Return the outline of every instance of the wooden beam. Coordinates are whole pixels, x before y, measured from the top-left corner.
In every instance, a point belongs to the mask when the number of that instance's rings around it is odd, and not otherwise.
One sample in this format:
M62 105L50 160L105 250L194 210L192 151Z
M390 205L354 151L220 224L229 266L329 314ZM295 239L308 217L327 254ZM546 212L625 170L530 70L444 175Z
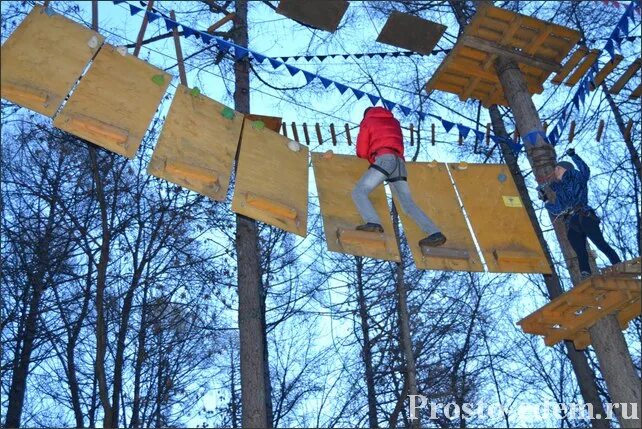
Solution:
M626 139L630 139L632 127L633 125L633 120L631 119L630 118L626 126L625 133L625 137Z
M435 146L435 125L433 122L431 125L431 140L432 146Z
M146 12L143 16L143 20L137 37L136 44L133 54L134 56L138 57L142 44L143 39L146 29L148 22L147 12L151 12L153 6L154 0L149 0L147 5Z
M330 129L333 146L335 146L337 145L337 141L334 124L332 122L330 125Z
M488 123L486 124L485 141L487 146L491 145L490 144L490 123Z
M287 128L287 126L285 122L284 121L281 125L283 135L286 137L288 137Z
M234 13L230 13L209 27L207 30L208 33L214 33L215 30L222 26L226 23L233 19L234 19L235 15Z
M315 125L315 129L319 144L320 145L324 144L323 143L322 134L321 136L321 131L319 123L316 123Z
M410 133L410 146L414 146L414 126L411 122L409 129Z
M573 141L575 134L576 123L574 119L571 123L569 131L568 141L569 145Z
M592 82L590 87L591 91L595 90L604 80L617 66L623 59L622 55L617 54L615 57L605 64L595 77Z
M638 58L630 65L622 76L617 80L613 86L608 92L612 94L617 94L623 89L626 84L637 71L641 67L642 60Z
M522 63L550 72L555 72L561 69L560 65L555 62L531 56L522 52L507 48L496 43L470 36L463 36L461 42L468 46L476 49L514 59L516 61Z
M588 48L585 46L581 46L576 50L569 59L564 65L561 69L553 78L551 82L555 84L560 84L564 79L575 67L580 61L580 60L586 56L588 52Z
M640 98L640 97L642 93L642 82L641 84L639 84L635 90L634 89L629 98L632 99Z
M175 47L177 61L179 73L180 80L182 85L188 86L188 84L182 51L178 28L174 27L172 31L172 35ZM173 9L170 13L170 18L176 22L176 18Z
M587 71L597 60L601 50L593 49L584 59L582 62L567 80L566 79L565 85L570 87L575 85L584 75Z
M306 145L310 146L310 140L308 131L306 122L305 124L304 122L302 126L303 129L305 141L306 141Z
M293 136L293 137L296 142L300 142L299 140L298 131L295 122L292 122L291 125Z
M481 79L481 78L476 76L470 79L468 84L462 93L461 96L464 100L469 98L474 90L475 90Z
M550 25L546 25L529 45L525 51L528 55L534 55L542 44L544 43L549 36L552 30L552 25L548 24Z

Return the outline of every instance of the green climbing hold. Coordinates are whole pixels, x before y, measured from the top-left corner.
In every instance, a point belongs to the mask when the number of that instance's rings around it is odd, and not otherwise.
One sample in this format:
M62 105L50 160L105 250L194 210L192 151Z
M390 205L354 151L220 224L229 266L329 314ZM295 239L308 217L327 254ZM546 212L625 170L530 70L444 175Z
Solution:
M265 128L265 123L262 121L258 120L253 122L253 127L258 130L261 130Z
M159 74L158 75L154 75L151 80L156 84L160 86L162 86L163 85L165 81L165 77L163 75Z
M195 87L190 90L190 95L194 97L196 97L200 95L200 89L197 87Z
M233 119L235 115L234 110L228 107L224 107L222 111L221 110L221 114L224 118L232 120Z

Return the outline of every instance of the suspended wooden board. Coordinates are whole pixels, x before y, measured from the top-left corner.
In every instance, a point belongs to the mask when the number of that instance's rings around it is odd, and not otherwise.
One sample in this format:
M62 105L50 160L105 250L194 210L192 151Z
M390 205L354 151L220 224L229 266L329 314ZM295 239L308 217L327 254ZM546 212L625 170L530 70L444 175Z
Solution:
M278 5L276 12L301 23L319 29L331 32L336 31L348 7L348 1L340 0L325 0L321 1L315 0L281 0Z
M414 15L393 11L389 16L387 21L377 39L377 42L383 43L420 53L424 55L430 54L445 31L447 27L438 23L423 19Z
M119 53L115 47L106 43L96 56L92 64L54 121L55 126L116 153L133 158L171 80L171 76L163 71L132 55Z
M307 235L308 168L308 149L265 127L263 122L246 120L243 127L232 209L235 212L277 227L304 237ZM291 150L298 147L298 151Z
M502 164L451 164L451 171L454 181L489 270L493 272L549 273L551 271L527 213L522 203L508 167Z
M465 271L484 271L483 266L477 252L445 164L436 162L420 163L407 163L408 182L414 201L440 229L448 239L445 245L437 248L431 248L429 252L423 252L417 242L426 235L409 216L405 214L397 199L395 201L417 268L422 269Z
M5 42L0 51L0 91L1 97L19 105L50 117L54 115L90 61L103 44L105 38L96 32L60 15L52 15L50 10L46 11L42 6L36 5L18 27Z
M543 336L546 345L551 346L563 340L569 340L573 341L577 349L585 349L591 342L589 328L603 318L611 314L615 315L622 329L626 328L629 321L641 314L641 308L640 258L614 266L604 274L591 277L518 322L524 332Z
M245 118L250 121L262 121L266 128L278 133L281 127L282 121L281 117L268 116L255 114L245 114Z
M398 245L394 232L387 199L383 185L378 187L370 194L370 198L381 220L384 230L383 234L355 231L356 226L361 225L363 221L351 197L352 190L369 166L368 162L355 156L341 155L333 155L329 157L319 153L312 153L312 160L317 190L327 244L330 251L393 261L400 261Z
M179 85L166 118L162 131L148 167L148 173L197 192L218 201L223 201L226 197L230 177L243 123L243 115L218 102L198 93L192 94L189 88L183 85Z
M507 105L504 93L494 68L494 64L499 55L511 58L517 61L531 93L542 93L543 84L552 72L560 70L560 63L580 38L579 32L568 28L492 6L482 5L464 30L457 43L425 86L427 91L440 90L457 94L462 101L470 98L479 99L486 108L493 104Z

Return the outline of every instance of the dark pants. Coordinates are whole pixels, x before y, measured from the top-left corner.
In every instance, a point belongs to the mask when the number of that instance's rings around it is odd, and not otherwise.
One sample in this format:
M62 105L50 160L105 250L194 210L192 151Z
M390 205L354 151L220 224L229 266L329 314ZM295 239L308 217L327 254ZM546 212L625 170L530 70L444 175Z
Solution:
M617 254L609 244L605 240L599 225L600 221L594 212L591 210L583 213L577 213L572 216L568 223L568 239L576 254L579 262L580 271L591 273L587 248L587 237L591 240L599 250L607 256L612 265L622 261Z

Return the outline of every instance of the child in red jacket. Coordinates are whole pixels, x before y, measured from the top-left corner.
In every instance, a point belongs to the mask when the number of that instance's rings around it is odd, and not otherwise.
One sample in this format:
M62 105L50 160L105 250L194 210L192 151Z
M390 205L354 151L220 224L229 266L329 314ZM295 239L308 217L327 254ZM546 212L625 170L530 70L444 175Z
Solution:
M368 196L374 189L386 180L390 184L392 193L400 204L403 211L414 220L428 236L419 241L420 246L436 247L442 245L446 242L446 238L435 225L417 205L412 198L407 181L407 174L403 156L404 152L403 139L400 124L390 111L381 107L370 107L365 110L357 140L356 150L359 158L367 159L371 165L361 178L353 190L352 195L353 200L365 223L355 229L370 232L384 232L380 220Z

